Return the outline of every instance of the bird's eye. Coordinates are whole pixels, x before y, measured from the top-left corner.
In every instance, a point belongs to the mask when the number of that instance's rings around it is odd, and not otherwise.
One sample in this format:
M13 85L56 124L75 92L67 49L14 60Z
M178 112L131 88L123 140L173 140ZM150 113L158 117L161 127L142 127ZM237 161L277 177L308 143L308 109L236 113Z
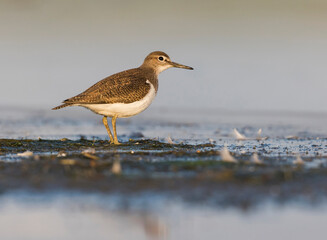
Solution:
M163 61L164 59L161 55L158 59L159 61Z

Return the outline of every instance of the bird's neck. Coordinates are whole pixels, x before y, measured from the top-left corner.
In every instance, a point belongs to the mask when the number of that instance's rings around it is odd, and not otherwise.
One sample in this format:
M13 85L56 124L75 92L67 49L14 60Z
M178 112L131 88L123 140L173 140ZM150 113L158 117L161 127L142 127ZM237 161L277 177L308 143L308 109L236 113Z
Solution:
M156 65L158 66L151 65L147 63L148 64L143 63L140 67L140 68L153 73L158 77L159 74L163 71L167 69L172 67L173 66L167 65Z
M158 88L158 77L159 73L156 72L155 69L145 65L146 66L142 65L138 68L144 73L146 77L154 87L156 92L157 92Z
M159 74L154 67L150 66L146 64L142 64L139 68L148 73L148 74L152 74L156 76L157 78Z

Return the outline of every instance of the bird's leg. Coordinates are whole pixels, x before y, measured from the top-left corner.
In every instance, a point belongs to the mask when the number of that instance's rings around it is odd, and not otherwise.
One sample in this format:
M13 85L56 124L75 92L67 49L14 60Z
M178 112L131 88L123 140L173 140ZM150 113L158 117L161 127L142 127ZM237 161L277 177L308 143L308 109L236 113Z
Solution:
M110 143L114 143L114 139L112 135L112 134L108 125L107 117L104 116L103 119L103 123L106 128L107 131L110 138Z
M117 116L116 115L112 117L112 123L114 135L114 144L120 144L118 141L116 129L116 122Z

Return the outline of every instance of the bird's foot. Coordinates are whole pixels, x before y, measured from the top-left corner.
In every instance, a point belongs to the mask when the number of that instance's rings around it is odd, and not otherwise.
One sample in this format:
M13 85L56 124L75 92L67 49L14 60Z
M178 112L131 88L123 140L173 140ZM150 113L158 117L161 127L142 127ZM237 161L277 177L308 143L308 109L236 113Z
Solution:
M115 145L120 145L121 143L117 140L112 140L114 141L109 141L110 144Z

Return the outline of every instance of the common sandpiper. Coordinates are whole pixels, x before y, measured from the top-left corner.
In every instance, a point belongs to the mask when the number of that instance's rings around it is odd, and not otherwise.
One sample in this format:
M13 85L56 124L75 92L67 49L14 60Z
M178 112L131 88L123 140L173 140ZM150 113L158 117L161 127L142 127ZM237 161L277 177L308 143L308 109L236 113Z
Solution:
M145 59L143 63L140 67L123 71L110 76L98 82L83 92L75 96L64 101L62 105L52 108L55 110L70 106L81 106L91 110L95 113L103 116L103 123L106 128L110 139L110 143L115 144L120 144L117 137L116 126L116 122L117 118L125 118L133 116L145 110L151 103L154 99L158 90L158 74L171 67L193 70L192 67L187 66L173 62L167 54L161 51L156 51L149 54ZM108 125L107 117L112 118L112 126L114 135L113 136Z

